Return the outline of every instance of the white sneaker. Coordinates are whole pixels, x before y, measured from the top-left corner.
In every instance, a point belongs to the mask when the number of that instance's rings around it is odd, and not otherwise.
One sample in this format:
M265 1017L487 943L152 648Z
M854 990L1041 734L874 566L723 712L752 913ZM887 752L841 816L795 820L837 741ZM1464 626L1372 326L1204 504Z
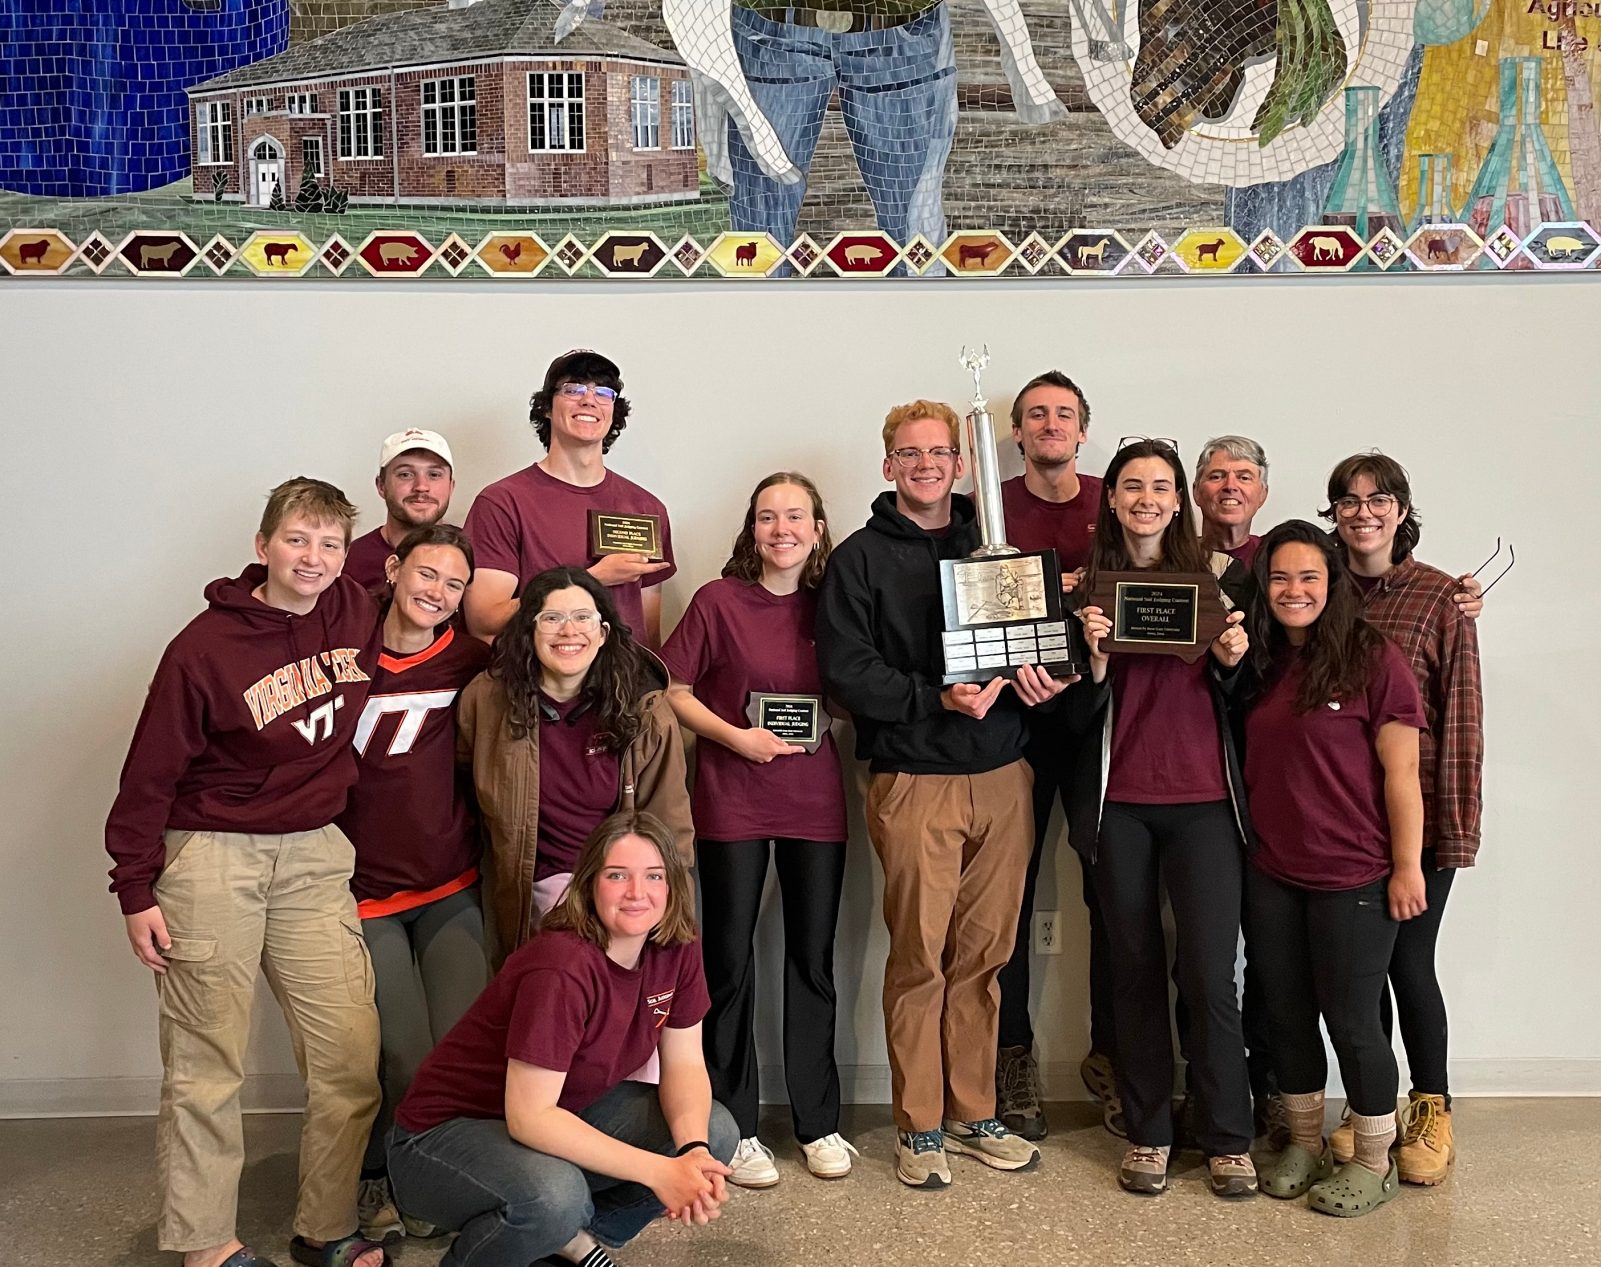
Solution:
M774 1154L755 1137L741 1139L730 1163L732 1172L728 1177L729 1182L744 1188L760 1189L777 1185L780 1177L774 1162Z
M825 1179L836 1179L848 1175L852 1168L851 1155L859 1155L858 1150L838 1133L834 1133L800 1146L809 1170L814 1176Z

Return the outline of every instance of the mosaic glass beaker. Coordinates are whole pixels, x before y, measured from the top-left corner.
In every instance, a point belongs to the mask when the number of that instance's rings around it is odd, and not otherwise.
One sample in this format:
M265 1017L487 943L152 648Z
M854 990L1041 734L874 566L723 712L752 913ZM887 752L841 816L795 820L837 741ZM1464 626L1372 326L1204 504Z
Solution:
M1414 37L1417 43L1430 46L1439 46L1454 43L1474 30L1488 14L1491 0L1418 0L1414 12Z
M1415 215L1408 231L1414 231L1422 225L1449 223L1456 222L1456 214L1452 200L1452 156L1448 153L1423 153L1418 156L1419 176Z
M1499 61L1499 126L1470 193L1466 214L1476 233L1484 239L1504 224L1521 240L1542 222L1576 220L1572 201L1559 173L1542 126L1542 60L1537 57L1505 57Z
M1345 143L1321 217L1322 223L1346 225L1365 241L1369 241L1385 227L1400 236L1405 228L1395 187L1384 164L1378 140L1379 89L1370 85L1345 89Z

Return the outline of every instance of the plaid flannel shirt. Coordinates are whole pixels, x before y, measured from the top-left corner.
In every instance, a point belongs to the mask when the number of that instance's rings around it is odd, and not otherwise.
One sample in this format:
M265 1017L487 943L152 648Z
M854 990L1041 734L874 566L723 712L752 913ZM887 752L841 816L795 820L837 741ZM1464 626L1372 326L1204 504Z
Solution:
M1472 867L1480 843L1483 739L1483 706L1477 634L1474 622L1462 616L1453 600L1458 580L1409 556L1381 578L1367 595L1363 616L1404 651L1414 671L1422 694L1428 729L1420 735L1420 776L1424 807L1424 846L1434 848L1439 868Z

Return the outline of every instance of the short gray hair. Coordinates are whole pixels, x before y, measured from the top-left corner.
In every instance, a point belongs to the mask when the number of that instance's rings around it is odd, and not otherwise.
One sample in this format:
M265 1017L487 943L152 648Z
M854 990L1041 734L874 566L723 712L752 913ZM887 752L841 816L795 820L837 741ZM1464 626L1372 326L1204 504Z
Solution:
M1269 465L1263 448L1257 441L1245 436L1230 434L1211 438L1202 446L1196 464L1195 479L1198 484L1213 455L1220 452L1237 461L1246 461L1258 466L1264 486L1268 481Z

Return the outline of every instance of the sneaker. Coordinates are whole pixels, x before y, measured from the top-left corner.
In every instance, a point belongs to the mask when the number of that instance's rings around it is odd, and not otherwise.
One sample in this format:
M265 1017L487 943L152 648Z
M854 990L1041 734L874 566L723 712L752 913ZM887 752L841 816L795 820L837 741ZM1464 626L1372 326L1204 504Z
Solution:
M358 1222L361 1236L365 1239L382 1244L402 1239L406 1233L393 1198L387 1176L360 1180L358 1191Z
M1335 1161L1339 1165L1343 1165L1353 1159L1355 1150L1354 1129L1351 1118L1351 1111L1348 1105L1343 1111L1340 1123L1327 1139Z
M743 1188L762 1189L777 1185L780 1177L774 1162L774 1154L755 1137L742 1138L730 1162L731 1172L727 1181Z
M998 1115L1010 1131L1026 1140L1036 1141L1046 1138L1048 1130L1041 1103L1041 1092L1038 1063L1030 1047L1014 1046L1000 1048L997 1059L996 1080Z
M1126 1150L1118 1172L1118 1182L1125 1190L1138 1195L1156 1195L1166 1191L1169 1148L1134 1145Z
M850 1173L852 1168L851 1156L859 1154L855 1147L836 1132L800 1146L810 1173L818 1178L829 1179L842 1178Z
M1011 1132L998 1118L966 1122L947 1120L943 1123L945 1147L949 1151L968 1156L994 1168L1006 1171L1028 1171L1037 1167L1041 1153L1036 1145Z
M1401 1116L1401 1135L1396 1157L1400 1180L1405 1183L1433 1186L1444 1182L1454 1158L1454 1143L1451 1111L1446 1108L1444 1096L1413 1091Z
M1253 1108L1254 1127L1256 1136L1264 1141L1268 1151L1282 1153L1288 1146L1291 1139L1287 1114L1281 1095L1275 1092L1266 1092L1255 1098Z
M909 1186L920 1188L942 1188L950 1185L951 1177L946 1156L944 1135L937 1131L899 1132L898 1138L896 1174L898 1179Z
M1079 1071L1085 1087L1096 1102L1102 1102L1117 1097L1115 1071L1110 1057L1100 1052L1092 1051L1082 1060Z
M1229 1199L1247 1198L1255 1195L1258 1189L1258 1181L1254 1162L1248 1154L1216 1155L1207 1159L1211 1191L1216 1196Z

